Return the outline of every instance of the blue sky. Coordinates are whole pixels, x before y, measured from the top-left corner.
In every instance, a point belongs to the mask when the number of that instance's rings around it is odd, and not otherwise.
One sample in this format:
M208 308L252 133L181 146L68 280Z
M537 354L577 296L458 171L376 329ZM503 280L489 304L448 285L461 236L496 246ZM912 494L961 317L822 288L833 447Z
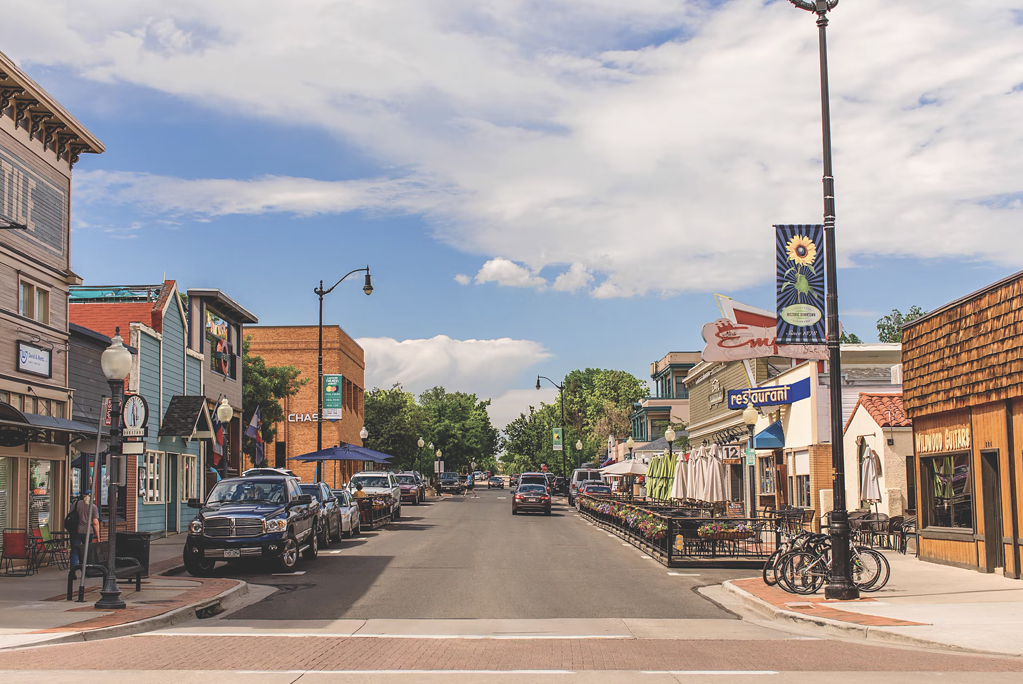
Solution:
M536 3L429 0L388 2L301 0L285 11L274 3L66 1L39 7L4 1L0 47L107 145L103 156L84 156L75 169L72 266L90 284L158 282L165 274L186 286L219 286L269 324L315 323L317 284L369 263L377 290L367 299L357 280L343 284L326 299L325 318L364 342L371 386L399 380L416 392L437 383L495 398L498 424L550 393L531 390L537 373L557 378L574 367L621 367L645 379L648 365L668 351L700 349L699 326L717 317L712 292L772 309L772 223L810 223L820 217L820 143L813 18L783 3L577 0ZM933 308L1019 269L1023 261L1018 232L1023 186L1023 149L1017 127L1023 113L1023 26L1005 19L1021 2L984 15L950 2L863 0L835 10L831 32L841 303L844 327L867 341L876 339L875 320L892 308Z

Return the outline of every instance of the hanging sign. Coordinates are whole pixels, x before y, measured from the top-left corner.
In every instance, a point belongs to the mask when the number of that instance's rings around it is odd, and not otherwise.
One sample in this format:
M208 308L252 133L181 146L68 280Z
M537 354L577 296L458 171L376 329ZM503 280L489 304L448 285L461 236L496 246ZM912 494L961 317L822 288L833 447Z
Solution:
M563 450L563 428L553 428L553 451L559 451Z
M828 359L827 346L804 344L779 346L776 336L776 326L769 327L741 324L724 317L702 327L701 332L706 344L701 355L703 362L725 362L766 357L780 356L801 359Z
M19 340L17 344L17 371L46 378L52 377L51 351L34 345L28 342Z
M323 377L323 391L322 395L323 419L332 421L342 419L343 404L342 381L343 376L339 374L325 374Z
M794 383L783 385L732 390L728 392L728 408L732 410L741 410L751 403L754 407L790 404L810 397L810 381L808 377Z
M796 224L792 225L775 225L776 239L777 341L782 344L799 344L820 345L826 343L824 239L823 225Z

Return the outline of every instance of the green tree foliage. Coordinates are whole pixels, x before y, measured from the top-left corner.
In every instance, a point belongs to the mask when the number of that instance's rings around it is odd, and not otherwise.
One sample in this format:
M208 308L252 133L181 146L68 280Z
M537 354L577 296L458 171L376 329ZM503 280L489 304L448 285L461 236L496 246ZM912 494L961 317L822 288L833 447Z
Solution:
M902 326L907 323L920 317L927 313L918 306L914 304L904 316L898 309L893 309L891 314L885 316L877 321L878 338L880 342L887 343L901 343L902 339Z
M848 332L843 330L840 340L840 343L845 344L861 344L862 342L860 338L856 334Z
M258 405L262 423L262 436L266 450L263 457L266 457L276 440L276 424L285 421L284 411L279 402L285 397L295 395L310 379L300 377L301 371L293 366L267 366L262 357L250 354L250 336L243 340L242 374L243 380L243 426L247 426ZM256 443L254 439L245 438L243 442L243 452L251 459L255 457Z
M431 473L436 450L441 450L446 470L466 471L474 460L478 469L497 471L496 458L501 436L491 423L488 411L490 400L481 400L474 394L447 391L442 387L435 387L421 394L417 401L414 395L395 385L389 390L375 389L365 394L365 425L369 435L365 446L394 456L390 464L397 469L416 469L425 474ZM419 437L434 447L418 448Z

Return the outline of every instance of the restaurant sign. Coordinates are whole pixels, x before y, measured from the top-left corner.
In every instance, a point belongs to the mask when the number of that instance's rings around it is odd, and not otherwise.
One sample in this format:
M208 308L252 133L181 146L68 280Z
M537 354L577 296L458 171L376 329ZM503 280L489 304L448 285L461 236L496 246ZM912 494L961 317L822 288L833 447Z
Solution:
M915 435L916 450L919 454L960 451L970 449L971 443L970 431L967 427L961 428L948 428Z
M784 385L728 391L728 409L733 410L743 410L750 402L754 406L766 406L790 404L810 397L810 381L808 377L794 383Z

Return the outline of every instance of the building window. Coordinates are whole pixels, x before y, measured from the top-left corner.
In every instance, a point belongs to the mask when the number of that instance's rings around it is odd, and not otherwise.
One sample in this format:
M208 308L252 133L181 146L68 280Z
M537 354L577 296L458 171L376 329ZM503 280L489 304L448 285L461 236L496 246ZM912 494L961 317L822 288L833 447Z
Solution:
M760 494L775 494L775 479L774 456L759 457L760 467Z
M32 319L44 324L48 325L50 318L50 294L48 290L28 282L22 281L20 285L20 315Z
M925 526L973 530L974 528L970 453L962 453L955 455L921 458L923 478L922 487Z
M797 475L795 478L795 494L796 506L803 508L807 508L811 507L810 485L810 479L809 475Z
M907 496L907 502L906 511L910 513L915 513L917 506L917 496L916 473L914 457L907 455L906 460Z
M145 503L162 503L164 499L163 494L163 453L155 452L148 452L144 455L142 470L139 474L142 496Z
M684 381L685 380L684 376L675 376L675 393L674 398L679 399L689 399L688 388L687 388Z
M181 489L186 500L192 498L198 498L197 456L184 454L182 456L182 485Z

